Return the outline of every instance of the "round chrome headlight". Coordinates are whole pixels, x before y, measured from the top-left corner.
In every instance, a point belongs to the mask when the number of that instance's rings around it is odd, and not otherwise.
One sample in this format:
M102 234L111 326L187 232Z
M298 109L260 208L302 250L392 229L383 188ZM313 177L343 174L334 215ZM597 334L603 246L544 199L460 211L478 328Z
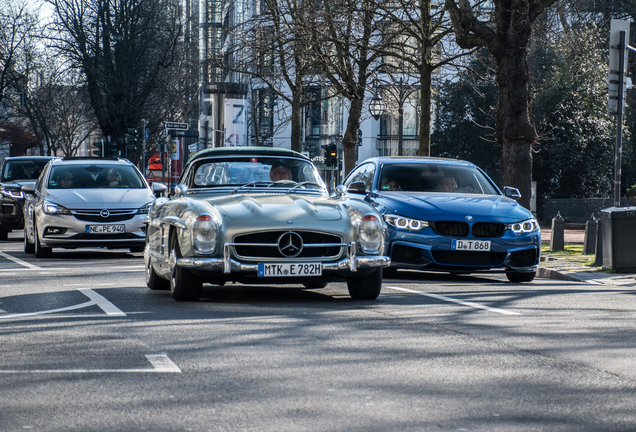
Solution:
M202 214L195 219L192 231L193 240L192 242L195 252L199 254L211 254L215 252L217 245L217 239L219 231L219 224L215 217L209 214Z
M376 254L380 252L383 244L383 226L381 220L376 216L372 214L367 214L361 218L359 226L359 245L361 251L367 254Z

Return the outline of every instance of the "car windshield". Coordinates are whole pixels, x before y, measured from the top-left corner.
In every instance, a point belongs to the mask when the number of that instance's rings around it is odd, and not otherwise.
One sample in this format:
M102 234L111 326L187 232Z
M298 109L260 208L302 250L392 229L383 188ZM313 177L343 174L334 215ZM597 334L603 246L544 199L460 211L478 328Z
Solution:
M1 180L5 182L21 180L37 180L43 168L49 160L15 160L13 161L7 161L5 164L1 174Z
M220 159L204 159L194 162L189 188L197 188L223 186L242 186L247 185L256 187L263 186L271 186L292 188L300 184L313 188L324 188L323 182L314 166L308 161L302 159L288 158L256 157L239 157Z
M146 187L139 173L131 165L95 164L72 164L56 166L52 168L48 179L47 188L52 189L75 188L73 189L98 188L144 188Z
M494 195L499 194L490 180L479 170L473 167L447 164L414 163L412 164L388 164L383 167L378 178L377 190L386 191L426 192L455 193L488 194Z

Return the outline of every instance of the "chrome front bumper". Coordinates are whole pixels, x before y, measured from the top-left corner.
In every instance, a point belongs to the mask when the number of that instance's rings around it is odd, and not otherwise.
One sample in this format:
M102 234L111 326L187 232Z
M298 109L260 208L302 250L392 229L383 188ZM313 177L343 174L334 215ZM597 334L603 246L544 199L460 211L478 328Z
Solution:
M169 265L172 270L175 265L181 267L206 271L217 272L223 272L224 274L237 273L258 273L258 264L250 264L242 263L232 258L230 252L231 244L227 243L224 245L222 258L181 258L177 259L172 253L169 259ZM356 256L357 247L355 242L348 244L349 257L340 260L335 262L322 263L324 272L337 272L344 271L355 272L359 269L376 268L382 268L390 266L391 262L389 256ZM160 259L163 257L147 249L150 255Z

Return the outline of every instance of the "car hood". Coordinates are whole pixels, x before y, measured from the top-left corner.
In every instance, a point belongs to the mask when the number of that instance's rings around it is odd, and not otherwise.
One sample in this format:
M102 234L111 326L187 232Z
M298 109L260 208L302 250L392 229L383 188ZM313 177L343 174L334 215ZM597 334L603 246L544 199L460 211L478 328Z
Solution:
M1 186L5 187L18 189L25 185L29 184L34 185L36 184L37 180L29 179L26 179L22 180L16 180L8 182L3 182Z
M106 208L111 209L138 208L154 200L154 195L147 189L117 189L96 188L90 189L48 190L47 200L70 209L85 209Z
M377 198L378 209L384 213L396 213L403 216L426 220L463 220L467 216L472 216L476 222L483 221L515 222L533 217L532 213L512 199L503 196L493 195L459 194L444 195L436 193L399 193L380 194Z
M267 220L284 221L288 220L301 221L335 221L343 218L340 207L331 199L321 195L299 194L284 194L242 195L225 195L218 197L207 198L206 201L224 213L230 219L237 220L248 218L259 218L259 220Z

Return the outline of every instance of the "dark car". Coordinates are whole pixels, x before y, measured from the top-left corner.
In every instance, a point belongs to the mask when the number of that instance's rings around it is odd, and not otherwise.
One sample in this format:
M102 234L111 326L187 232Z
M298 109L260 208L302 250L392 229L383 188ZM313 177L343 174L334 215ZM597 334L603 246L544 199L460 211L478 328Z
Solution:
M535 276L539 261L541 243L539 226L532 213L514 201L521 196L516 188L504 187L504 194L481 169L469 162L452 159L417 157L381 157L370 159L360 164L349 174L338 193L370 202L382 215L387 225L387 237L385 254L391 257L391 267L385 270L385 276L395 274L397 269L414 269L466 274L496 269L503 270L511 282L530 282Z
M15 230L19 230L23 228L23 213L24 195L20 188L24 185L29 184L34 185L38 178L44 167L54 157L48 156L21 156L19 157L11 157L5 158L0 169L0 197L1 201L0 216L0 240L6 240L10 231Z

